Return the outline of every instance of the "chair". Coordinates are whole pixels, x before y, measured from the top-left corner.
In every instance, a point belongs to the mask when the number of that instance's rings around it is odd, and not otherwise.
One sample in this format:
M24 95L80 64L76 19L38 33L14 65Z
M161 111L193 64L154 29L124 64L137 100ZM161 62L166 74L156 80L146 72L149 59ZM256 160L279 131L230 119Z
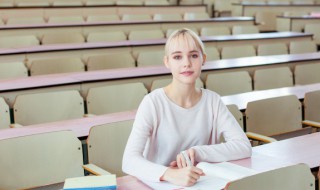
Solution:
M7 23L7 25L25 25L40 24L44 24L46 23L43 17L24 17L22 18L8 18Z
M201 5L204 3L202 1L204 0L180 0L179 3L179 5Z
M320 92L319 90L317 91L307 92L305 95L303 105L304 103L304 119L306 120L320 122Z
M122 21L130 22L135 21L152 21L152 19L151 15L145 14L124 14L122 17Z
M188 12L184 14L183 19L186 20L206 20L210 18L211 17L207 14L209 13L204 12L198 13L192 13Z
M267 4L274 5L289 5L290 4L290 0L280 0L282 1L276 0L267 0Z
M256 12L254 16L255 18L255 23L259 26L259 30L262 31L276 31L277 29L277 22L276 22L278 14L277 12L267 11L258 11L260 12Z
M255 46L249 45L244 45L242 46L237 46L223 47L221 51L221 59L229 59L236 58L247 57L256 56L256 51L254 47Z
M234 104L229 104L231 105L227 105L227 107L230 112L235 118L241 127L243 129L244 129L243 116L242 112L239 110L238 106Z
M300 189L309 190L315 190L315 179L310 170L309 166L305 164L295 164L297 165L292 165L272 170L267 171L246 177L236 180L230 182L224 190L237 190L254 189L265 190L274 189L280 190L278 189L285 190L302 190ZM261 185L263 184L269 184L267 185Z
M289 67L275 67L277 68L259 69L255 70L253 78L254 84L254 90L263 90L277 88L293 86L293 75Z
M122 41L126 41L127 39L127 37L123 31L111 31L109 32L93 32L89 33L87 38L87 42L111 42Z
M207 58L206 56L206 61L210 61L219 60L220 58L220 54L217 48L213 46L209 47L207 47L205 48L206 54Z
M5 101L3 97L0 97L0 118L1 116L0 125L0 130L3 129L9 128L10 126L10 110L8 105Z
M0 79L6 79L22 77L28 77L28 71L24 63L22 62L3 62L5 63L0 63Z
M257 26L249 25L234 25L232 28L232 33L233 35L244 34L253 34L258 33L260 32Z
M305 33L309 33L313 34L313 39L315 42L315 43L319 44L320 42L320 24L306 24L304 30Z
M85 4L87 5L85 6L95 6L110 5L115 5L116 0L86 0Z
M172 78L165 78L163 79L157 79L152 81L151 87L151 91L156 90L154 89L162 88L168 85L172 82ZM204 86L204 85L200 78L199 77L196 81L196 87L199 88L203 88Z
M0 19L0 26L1 26L5 25L2 19Z
M308 134L312 132L312 128L308 127L302 128L302 111L301 104L298 98L294 95L290 95L284 96L264 99L251 102L247 103L247 108L245 112L246 118L246 122L247 136L251 139L263 142L274 142L274 141L286 139L302 135Z
M97 115L118 112L127 111L137 109L144 96L148 93L147 90L142 83L128 83L126 84L121 84L105 86L90 88L88 92L87 99L86 97L87 103L88 113Z
M49 1L37 0L16 0L15 3L17 7L48 7L50 6L50 2Z
M309 15L309 13L304 11L293 11L295 12L289 11L285 11L284 13L283 11L283 16L290 17L299 17Z
M84 172L81 166L83 162L82 146L81 143L72 131L59 131L55 132L51 132L5 139L0 141L0 151L6 153L1 155L0 167L7 172L1 172L0 177L1 178L0 189L29 189L50 184L55 184L64 182L66 178L77 177L84 176Z
M232 0L215 0L214 3L214 15L218 17L230 16L231 15L232 7Z
M88 59L87 65L87 69L88 71L97 70L111 69L120 68L135 67L135 61L131 54L129 53L108 53L110 54L98 55L90 56Z
M66 91L61 91L41 93L27 94L18 95L15 100L13 107L14 113L14 120L16 124L25 125L29 125L50 122L58 121L83 117L84 111L83 99L80 95L78 91L74 90L70 90Z
M77 57L68 57L64 58L46 59L41 59L32 61L30 67L30 72L31 76L40 75L50 74L61 73L80 72L84 72L85 70L85 66L81 59Z
M134 30L130 31L130 32L128 36L128 40L142 40L159 39L163 39L165 38L164 34L161 29L158 29L154 30Z
M80 33L71 33L65 32L67 33L52 33L44 34L42 39L41 41L43 45L53 44L57 44L80 43L85 43L85 39L83 35Z
M294 54L307 53L317 52L317 44L313 41L291 41L289 47L290 54Z
M320 77L319 73L320 69L320 63L310 63L312 64L307 64L297 65L294 70L294 74L295 82L296 85L302 85L316 83L320 83Z
M82 0L66 0L68 1L62 0L54 0L52 6L83 6L83 4Z
M201 35L202 36L218 36L231 35L230 29L227 27L205 27L201 28L200 36Z
M205 82L206 88L212 90L216 92L222 96L235 94L240 93L248 92L252 91L252 80L248 72L246 71L235 71L237 72L220 73L216 73L208 74Z
M143 5L144 1L142 0L117 0L116 3L116 5Z
M314 0L292 0L292 2L291 3L295 5L311 5L315 4Z
M182 16L178 13L174 13L170 14L154 14L153 20L156 21L181 21L183 20Z
M40 45L40 41L38 40L36 36L32 35L28 35L24 36L12 36L0 37L0 48L18 48L27 47L36 46Z
M81 16L50 16L48 20L48 23L51 24L61 24L78 23L84 23L84 18Z
M288 48L286 44L284 43L275 43L271 44L259 44L257 48L257 52L258 56L275 55L288 54Z
M170 5L170 3L166 0L145 0L144 3L144 5L148 5L146 6L151 5Z
M126 174L122 172L122 161L123 153L133 125L133 120L126 120L128 121L123 121L91 127L89 135L87 139L88 151L89 166L93 164L119 177L126 175ZM84 168L88 168L88 165L85 165Z
M111 15L89 15L86 20L88 22L105 22L116 21L120 21L120 17L118 15L114 14L109 14Z
M137 62L137 66L139 67L155 65L163 65L164 51L162 50L158 51L143 51L138 54Z
M14 1L12 0L2 0L0 3L0 7L14 7Z

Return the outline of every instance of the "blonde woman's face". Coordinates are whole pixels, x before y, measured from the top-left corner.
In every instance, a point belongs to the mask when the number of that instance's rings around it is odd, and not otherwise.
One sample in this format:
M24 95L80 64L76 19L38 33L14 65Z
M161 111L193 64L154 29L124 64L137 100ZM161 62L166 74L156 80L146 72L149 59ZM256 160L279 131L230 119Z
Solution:
M202 64L204 63L205 55L203 55L200 49L196 45L195 41L191 36L185 35L181 35L173 39L168 49L167 55L164 58L164 62L166 67L170 69L173 76L173 80L177 81L184 84L195 84L197 78L200 77Z

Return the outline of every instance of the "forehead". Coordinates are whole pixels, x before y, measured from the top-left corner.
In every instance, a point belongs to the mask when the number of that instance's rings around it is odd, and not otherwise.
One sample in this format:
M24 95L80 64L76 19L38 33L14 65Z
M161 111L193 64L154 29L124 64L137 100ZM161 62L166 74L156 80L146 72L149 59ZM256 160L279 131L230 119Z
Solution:
M200 51L200 47L198 47L196 42L194 38L190 35L187 34L183 35L181 34L171 39L171 41L169 45L168 52L170 54L177 51L184 52L188 52L196 50L196 51Z

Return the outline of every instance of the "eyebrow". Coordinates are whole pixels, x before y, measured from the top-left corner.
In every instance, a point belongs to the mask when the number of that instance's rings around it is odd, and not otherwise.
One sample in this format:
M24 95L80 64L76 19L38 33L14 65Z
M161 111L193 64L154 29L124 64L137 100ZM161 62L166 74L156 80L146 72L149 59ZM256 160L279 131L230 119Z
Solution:
M197 50L193 50L188 53L199 53L199 51ZM176 52L172 52L171 54L183 53L180 51L174 51Z

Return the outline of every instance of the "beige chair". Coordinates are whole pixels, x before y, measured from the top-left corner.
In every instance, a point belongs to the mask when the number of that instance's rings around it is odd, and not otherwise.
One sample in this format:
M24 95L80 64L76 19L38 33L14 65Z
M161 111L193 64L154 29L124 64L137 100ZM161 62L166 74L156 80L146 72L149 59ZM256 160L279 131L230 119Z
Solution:
M312 128L308 127L302 128L302 111L301 104L298 98L294 95L290 95L286 96L282 96L254 101L247 104L247 108L245 112L246 118L246 122L247 136L252 139L259 141L266 142L273 142L277 140L281 140L298 136L308 134L312 132Z
M255 70L253 78L254 84L254 90L261 90L277 88L294 86L293 85L293 75L289 67L278 67L274 68L260 69Z
M233 35L244 34L253 34L258 33L260 32L258 27L253 25L234 25L232 28L232 33Z
M289 47L290 54L294 54L307 53L317 52L317 44L313 41L291 41Z
M65 32L67 33L52 33L44 34L42 39L41 41L43 45L54 44L72 44L81 43L85 43L85 39L83 35L80 33L71 33Z
M203 4L203 0L180 0L179 3L179 5L202 5Z
M36 46L40 45L40 41L38 40L36 36L32 35L28 35L24 36L12 36L0 37L0 48L18 48L27 47Z
M4 0L0 1L0 7L14 7L14 1L12 0Z
M19 77L28 77L28 71L24 63L22 62L6 62L4 63L0 63L0 79L21 78Z
M88 59L87 65L87 69L88 71L97 70L111 69L120 68L135 67L135 61L131 54L129 53L109 53L107 54L90 56Z
M148 93L147 89L144 87L143 83L128 83L126 84L119 84L115 85L105 86L90 88L86 99L87 101L87 105L88 113L97 115L110 113L126 111L133 110L137 109L144 96Z
M84 23L84 18L81 16L51 16L50 18L49 16L48 23L51 24L61 24L78 23Z
M318 90L319 91L314 91L306 93L304 99L304 119L307 120L313 121L320 122L320 91Z
M184 14L183 19L186 20L206 20L210 18L209 14L205 12L197 13L190 13L188 12Z
M244 129L243 116L242 112L239 110L238 106L234 104L229 104L231 105L227 105L228 110L230 111L237 121L241 127L243 129Z
M154 89L162 88L168 85L172 82L172 78L166 78L162 79L157 79L153 81L152 82L151 87L151 91L156 90ZM204 88L204 85L200 78L199 77L196 81L196 87L199 88Z
M122 159L124 150L133 125L133 120L126 120L128 121L123 121L91 127L89 135L87 139L89 165L85 165L84 167L87 168L93 165L103 169L119 177L126 175L126 174L122 172ZM87 170L92 171L91 168ZM100 174L99 172L94 174Z
M111 31L109 32L93 32L89 33L87 38L87 42L111 42L122 41L126 41L127 39L127 37L123 31Z
M54 0L52 6L83 6L83 4L82 0Z
M314 0L292 0L291 3L295 5L311 5L315 4Z
M142 0L117 0L116 3L116 5L143 5L144 3L144 1Z
M228 27L224 27L223 26L219 27L205 27L201 28L200 35L203 36L218 36L231 35L230 29Z
M295 12L291 11L285 11L284 13L283 11L283 16L290 17L299 17L309 15L309 13L304 11L293 11Z
M259 26L259 31L276 31L277 29L277 22L276 22L278 14L277 12L269 11L259 11L254 14L255 19L255 23Z
M0 151L6 154L1 154L1 158L0 167L5 171L0 174L1 181L0 185L0 189L30 189L51 184L51 185L64 182L66 178L68 178L84 176L84 172L81 166L83 163L83 158L81 141L78 139L72 131L59 131L55 132L52 132L36 134L0 140Z
M5 101L4 98L0 97L0 118L1 116L0 125L0 130L3 129L9 128L10 126L10 109L8 105Z
M21 18L8 18L7 23L5 24L10 25L27 25L40 24L44 24L46 23L43 17L25 17Z
M124 14L122 17L122 21L130 22L135 21L152 21L152 19L151 15L145 14Z
M182 16L178 13L174 13L170 14L154 14L153 20L156 21L181 21L183 20Z
M114 14L109 14L111 15L89 15L86 20L88 22L105 22L116 21L120 21L120 17L118 15Z
M163 65L164 51L162 50L158 50L160 51L143 51L139 53L137 60L137 66L139 67L155 65Z
M165 37L163 31L159 29L155 29L157 30L134 30L130 31L129 35L128 36L128 40L143 40L160 39L164 39Z
M306 24L304 30L305 33L309 33L313 34L313 39L318 45L320 42L320 24Z
M218 17L231 16L232 6L232 0L215 0L214 3L214 15Z
M235 94L240 93L248 92L252 91L252 80L248 72L246 71L234 71L236 72L220 73L216 73L208 74L205 82L206 88L212 90L216 92L222 96Z
M16 124L25 125L29 125L41 123L58 121L83 117L84 111L83 99L80 95L78 91L74 90L70 90L66 91L62 91L41 93L27 94L18 95L15 100L13 107L14 113L14 120Z
M305 64L297 65L295 68L294 72L295 84L298 85L302 85L314 83L320 83L320 77L319 73L320 69L320 63L313 63L309 64Z
M44 59L34 60L32 61L30 67L30 72L31 76L40 75L50 74L61 73L82 72L86 71L85 70L85 66L81 59L77 57L68 57L64 58Z
M275 43L271 44L259 44L257 48L257 54L258 56L275 55L288 54L288 48L286 44L284 43Z
M117 0L86 0L85 2L86 6L98 6L111 5L115 5L116 1Z
M242 190L251 189L268 190L272 189L277 190L303 190L301 189L308 190L315 190L315 179L310 170L309 166L305 164L295 164L297 165L292 165L272 170L267 171L246 177L236 180L230 182L224 190ZM261 185L266 184L268 185Z
M289 5L290 4L290 0L280 0L282 1L276 0L267 0L267 4L274 5Z
M15 3L17 7L49 7L50 5L50 1L48 0L15 0Z
M144 3L144 5L148 5L146 6L151 5L170 5L170 3L166 0L145 0Z
M1 18L0 20L0 26L6 25L5 24Z
M216 47L212 46L211 47L207 47L205 48L206 54L207 58L206 56L206 61L210 61L219 60L220 58L220 53Z
M242 46L237 46L223 47L221 51L221 59L229 59L236 58L247 57L256 56L256 49L251 45L244 45Z

